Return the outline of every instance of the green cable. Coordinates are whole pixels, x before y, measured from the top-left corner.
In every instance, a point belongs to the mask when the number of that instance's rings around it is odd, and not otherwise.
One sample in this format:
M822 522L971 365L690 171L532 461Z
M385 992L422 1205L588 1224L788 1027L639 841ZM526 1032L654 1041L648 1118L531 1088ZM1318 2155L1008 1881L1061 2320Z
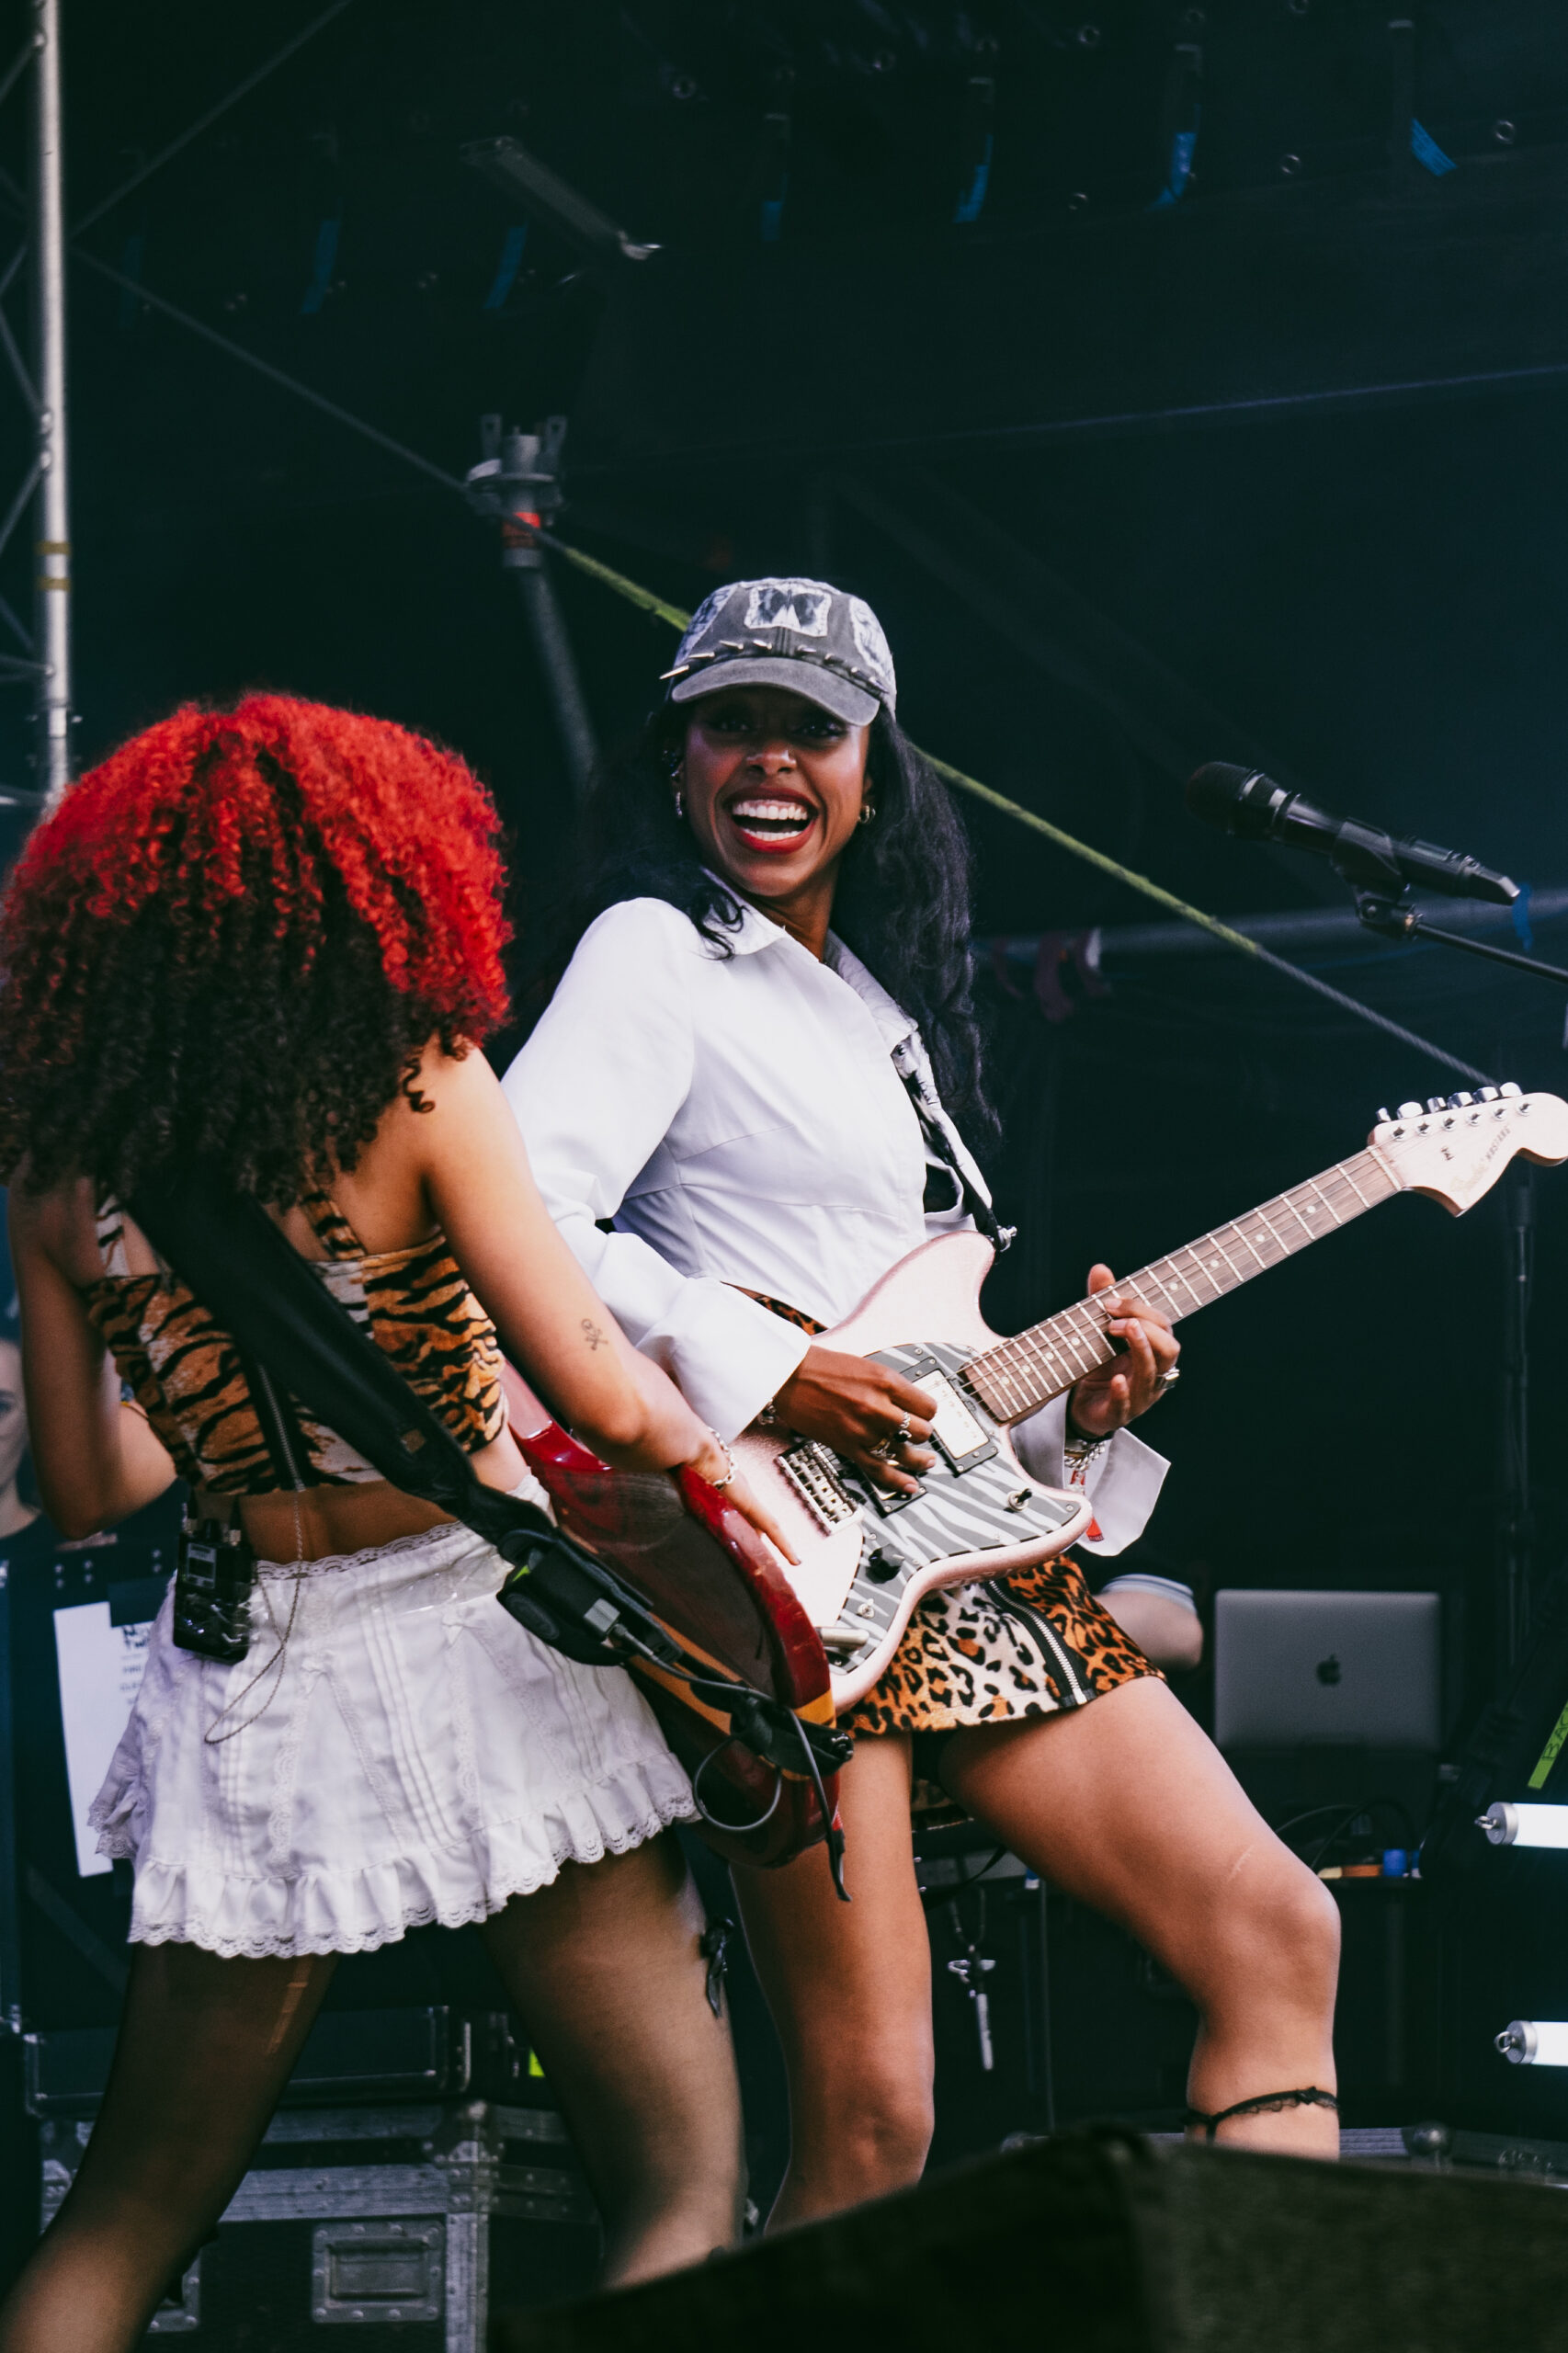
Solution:
M1488 1074L1263 947L1260 943L1211 916L1136 871L935 756L922 755L943 780L991 806L1195 926L1410 1047L1446 1068L1483 1084L1491 1084ZM687 627L691 615L660 598L601 561L540 529L535 535L573 565L678 631Z
M677 631L684 631L692 616L658 597L604 563L574 547L567 545L544 529L536 529L533 535L552 548L579 570L606 585L643 610L662 620Z
M1262 952L1256 942L1197 909L1149 879L1089 846L943 760L926 752L923 756L942 779L1039 832L1068 852L1094 865L1183 917L1205 928L1230 946L1257 958ZM692 616L658 597L610 566L540 529L537 534L573 565L677 631L685 631Z
M922 755L939 777L1033 829L1070 853L1097 868L1221 939L1224 943L1257 959L1266 956L1259 943L1210 916L1105 853L1081 842L1054 824L927 752Z

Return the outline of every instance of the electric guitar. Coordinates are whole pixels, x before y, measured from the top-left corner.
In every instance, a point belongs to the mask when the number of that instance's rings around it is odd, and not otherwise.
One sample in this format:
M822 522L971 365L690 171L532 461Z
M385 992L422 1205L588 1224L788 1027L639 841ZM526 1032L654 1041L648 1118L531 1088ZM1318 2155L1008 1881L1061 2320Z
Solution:
M1085 1299L1007 1340L984 1324L978 1296L994 1254L982 1235L964 1232L926 1243L892 1268L823 1345L872 1358L937 1397L932 1445L937 1460L914 1496L885 1491L821 1442L753 1427L735 1442L746 1476L785 1529L801 1563L788 1572L827 1652L834 1701L840 1710L863 1696L881 1677L917 1603L930 1590L1030 1566L1063 1552L1087 1528L1092 1511L1085 1494L1045 1488L1023 1471L1006 1432L1119 1351L1096 1300ZM1484 1195L1517 1154L1547 1165L1568 1159L1568 1103L1506 1086L1381 1112L1365 1150L1125 1279L1119 1285L1179 1321L1400 1192L1421 1192L1458 1216Z

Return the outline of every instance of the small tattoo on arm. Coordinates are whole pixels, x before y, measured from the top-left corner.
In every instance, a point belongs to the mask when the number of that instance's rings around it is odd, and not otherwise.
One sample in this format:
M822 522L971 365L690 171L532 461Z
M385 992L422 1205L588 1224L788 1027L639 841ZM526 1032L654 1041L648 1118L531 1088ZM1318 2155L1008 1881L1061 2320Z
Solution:
M592 1319L585 1317L581 1322L581 1327L589 1348L595 1350L609 1345L608 1335Z

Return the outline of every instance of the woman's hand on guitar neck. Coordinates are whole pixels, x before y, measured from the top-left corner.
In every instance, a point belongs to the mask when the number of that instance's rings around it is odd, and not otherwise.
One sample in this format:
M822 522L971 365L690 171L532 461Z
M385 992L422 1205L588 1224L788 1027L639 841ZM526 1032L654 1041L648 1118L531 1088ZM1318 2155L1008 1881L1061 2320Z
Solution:
M935 1458L923 1443L928 1437L937 1401L906 1380L868 1358L812 1344L795 1373L781 1387L773 1402L776 1415L790 1430L830 1446L879 1483L896 1490L913 1491L918 1483L915 1474L930 1468ZM889 1445L907 1424L908 1437L891 1457L877 1450Z
M1122 1352L1085 1377L1070 1392L1068 1405L1069 1427L1086 1438L1104 1438L1149 1409L1161 1397L1181 1350L1167 1317L1131 1293L1117 1294L1111 1267L1100 1262L1091 1268L1087 1286L1112 1337L1122 1343Z

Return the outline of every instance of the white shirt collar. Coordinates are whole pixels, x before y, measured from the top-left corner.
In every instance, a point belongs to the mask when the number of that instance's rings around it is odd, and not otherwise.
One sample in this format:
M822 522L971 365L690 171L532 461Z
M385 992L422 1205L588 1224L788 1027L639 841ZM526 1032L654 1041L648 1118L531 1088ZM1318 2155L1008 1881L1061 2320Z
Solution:
M739 894L722 877L705 868L702 872L725 892L741 915L738 930L724 926L731 954L747 955L773 946L791 937L784 927L763 915Z
M846 945L830 930L822 964L850 987L866 1006L890 1051L915 1036L916 1025ZM751 954L787 942L801 954L809 954L784 926L766 916L739 895L722 877L704 868L703 871L730 895L741 915L739 930L731 935L732 954Z
M859 997L868 1009L890 1052L914 1037L916 1025L847 946L832 932L828 933L824 961Z

